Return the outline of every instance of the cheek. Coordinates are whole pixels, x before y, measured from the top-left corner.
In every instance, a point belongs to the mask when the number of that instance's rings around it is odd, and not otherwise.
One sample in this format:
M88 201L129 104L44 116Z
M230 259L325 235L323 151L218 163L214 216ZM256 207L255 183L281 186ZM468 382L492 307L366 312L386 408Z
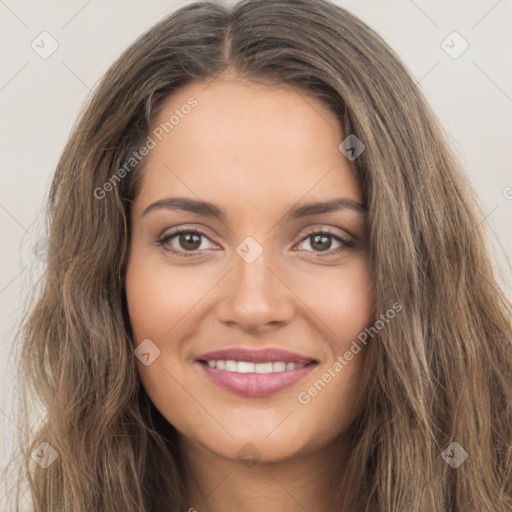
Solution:
M191 307L198 299L197 287L191 286L189 278L185 281L180 272L172 271L165 265L158 265L135 252L128 264L126 274L126 296L130 322L132 328L134 349L145 340L149 339L158 347L159 353L153 360L155 348L151 348L151 362L147 366L137 359L136 363L139 376L146 392L153 403L166 419L178 429L189 429L195 418L201 418L200 410L196 410L188 417L178 411L193 410L194 403L183 389L190 389L193 383L187 381L187 375L182 375L179 363L179 346L164 343L166 339L175 336L179 339L179 329L186 323L185 318Z
M329 338L329 343L333 349L340 350L369 325L373 323L375 314L375 303L374 290L368 257L361 257L350 261L347 265L341 266L333 272L325 272L325 269L320 269L303 281L301 295L306 303L316 315L323 325L322 329Z
M193 308L200 298L207 294L215 277L201 272L193 272L189 267L180 271L161 264L155 264L150 261L134 258L128 266L126 276L126 295L129 314L135 341L139 342L146 338L162 339L180 329L182 320L188 315L193 314Z
M319 437L326 439L332 438L348 427L364 406L364 391L362 387L362 379L368 346L357 338L364 330L374 322L375 308L374 289L368 259L361 259L346 267L334 278L316 281L316 286L310 284L309 295L324 326L324 340L327 346L327 358L323 362L321 371L304 383L297 397L297 402L305 420L313 425Z
M347 337L353 339L370 324L374 322L375 310L374 288L370 276L370 270L369 265L365 259L357 263L344 277L337 285L332 284L328 292L331 298L330 302L329 311L332 317L333 329L336 333L340 333L346 342Z

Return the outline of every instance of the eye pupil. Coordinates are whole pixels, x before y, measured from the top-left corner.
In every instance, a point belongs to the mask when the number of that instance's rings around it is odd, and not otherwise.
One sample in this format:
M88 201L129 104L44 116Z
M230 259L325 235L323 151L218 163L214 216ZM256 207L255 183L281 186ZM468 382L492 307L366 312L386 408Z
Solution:
M185 233L180 235L179 240L180 245L185 249L196 250L200 245L201 240L199 235L195 233Z

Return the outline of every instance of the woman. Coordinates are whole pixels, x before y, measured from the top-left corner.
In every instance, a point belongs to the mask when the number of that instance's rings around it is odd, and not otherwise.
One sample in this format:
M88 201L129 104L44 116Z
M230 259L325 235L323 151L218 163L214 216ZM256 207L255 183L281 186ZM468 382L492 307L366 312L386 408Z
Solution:
M27 397L31 385L47 411L43 423L24 440L24 468L30 475L34 510L97 511L375 511L512 511L512 364L510 306L494 279L473 194L444 139L442 131L407 71L379 36L348 12L325 1L245 0L229 8L212 3L192 3L168 17L136 41L107 72L68 143L57 168L49 200L50 225L48 262L43 293L24 327L21 367Z

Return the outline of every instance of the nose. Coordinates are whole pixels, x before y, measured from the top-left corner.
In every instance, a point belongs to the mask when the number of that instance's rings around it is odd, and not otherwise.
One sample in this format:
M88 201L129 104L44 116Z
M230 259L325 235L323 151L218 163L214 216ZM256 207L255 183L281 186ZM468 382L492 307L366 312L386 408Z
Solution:
M237 253L233 253L233 262L234 268L228 275L222 288L222 296L217 304L217 316L220 321L230 326L254 333L278 327L290 323L295 313L294 296L274 259L270 257L270 250L265 249L255 261L249 262L245 260Z

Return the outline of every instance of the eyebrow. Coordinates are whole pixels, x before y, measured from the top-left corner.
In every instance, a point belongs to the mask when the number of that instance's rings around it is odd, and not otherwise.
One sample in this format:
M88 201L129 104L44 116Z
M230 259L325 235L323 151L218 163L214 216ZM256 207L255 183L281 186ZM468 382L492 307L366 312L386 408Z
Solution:
M141 216L145 216L151 211L159 209L177 209L208 217L216 218L225 222L227 218L226 211L210 202L181 197L169 197L158 200L146 207ZM294 220L305 217L347 209L363 214L367 212L367 207L353 200L346 198L337 198L327 201L303 204L292 208L286 213L283 220L286 221Z

